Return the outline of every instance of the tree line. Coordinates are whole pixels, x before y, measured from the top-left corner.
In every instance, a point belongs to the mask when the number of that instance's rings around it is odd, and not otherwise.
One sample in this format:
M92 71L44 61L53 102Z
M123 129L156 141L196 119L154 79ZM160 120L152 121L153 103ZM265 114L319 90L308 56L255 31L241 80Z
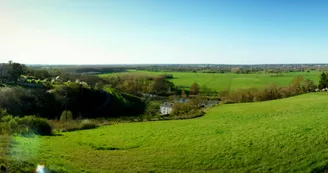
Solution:
M251 102L264 101L285 98L305 93L314 92L317 87L312 80L304 80L302 76L299 76L292 80L292 82L287 86L278 86L275 84L270 84L263 88L252 88L233 91L224 90L219 93L219 96L224 103L234 103Z

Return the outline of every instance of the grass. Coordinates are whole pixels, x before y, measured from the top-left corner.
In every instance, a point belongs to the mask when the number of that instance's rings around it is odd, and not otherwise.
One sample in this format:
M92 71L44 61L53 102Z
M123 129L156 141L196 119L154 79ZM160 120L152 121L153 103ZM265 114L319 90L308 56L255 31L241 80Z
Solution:
M189 88L193 82L198 82L201 86L204 85L216 91L220 91L224 89L229 89L233 90L254 87L260 88L272 83L282 86L288 85L293 79L299 75L303 76L305 79L309 79L313 80L317 85L320 78L320 72L316 71L306 72L295 72L275 74L262 73L252 74L241 74L227 73L223 74L215 73L214 74L208 73L203 73L181 72L160 72L138 71L132 71L130 72L106 74L102 74L99 76L122 75L131 74L140 75L144 74L151 75L159 75L167 73L168 74L173 74L174 78L171 80L175 85L179 86L183 86Z
M10 149L11 147L15 142L10 136L6 135L0 135L0 172L20 172L25 173L32 172L35 168L33 164L33 163L22 161L18 161L14 159L12 159L11 154L13 151Z
M312 93L285 99L263 102L226 105L219 105L209 110L205 116L196 119L167 121L128 123L124 123L100 127L96 129L61 133L57 136L36 136L32 138L14 137L15 144L11 150L12 158L18 161L27 161L34 164L45 163L49 168L58 172L187 172L301 172L322 171L328 163L328 122L327 118L328 106L328 97L326 93Z

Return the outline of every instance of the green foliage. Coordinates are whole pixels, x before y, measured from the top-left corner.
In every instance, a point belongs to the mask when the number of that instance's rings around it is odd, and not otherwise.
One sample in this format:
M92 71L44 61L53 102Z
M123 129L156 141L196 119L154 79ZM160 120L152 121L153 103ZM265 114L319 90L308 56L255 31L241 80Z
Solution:
M160 106L161 102L159 101L149 101L146 105L146 107L145 114L153 116L156 115L160 114L159 113Z
M82 75L79 77L81 81L85 81L91 88L92 89L94 89L97 84L99 85L96 87L100 87L99 82L100 84L102 79L100 77L93 75Z
M86 120L82 120L80 129L92 129L97 127L96 123L92 122L91 120L85 119Z
M34 134L45 135L49 135L52 133L52 129L47 119L40 118L33 116L25 116L21 118L17 117L13 117L12 115L8 115L3 117L2 117L0 121L0 128L7 134L16 134L25 135Z
M7 110L2 108L0 110L0 118L4 116L8 115Z
M136 74L127 74L123 73L123 74L117 76L113 75L103 76L104 79L106 83L108 83L111 87L116 88L127 93L135 95L140 95L143 93L150 93L152 94L165 96L170 95L177 92L177 90L172 82L171 82L167 79L172 79L171 75L167 75L151 76L140 74L142 75Z
M190 93L191 94L196 95L200 93L200 87L198 83L196 82L194 82L190 87L190 91L189 89Z
M180 116L186 114L191 110L192 110L192 108L190 104L188 103L174 103L174 105L170 114L172 115L170 116Z
M60 121L69 121L73 119L73 115L71 111L67 110L66 110L64 111L63 111L60 117Z
M66 132L79 130L90 129L97 128L98 126L98 124L93 120L83 119L85 120L76 120L62 121L52 120L50 121L51 125L52 126L54 131L59 132Z
M24 128L25 126L27 134L28 133L31 133L43 135L49 135L53 132L52 131L51 127L49 123L46 119L40 118L33 116L26 116L22 118L19 118L18 120L18 124L20 128Z
M319 86L318 84L319 89L327 88L328 86L328 77L326 73L324 72L323 72L320 77Z
M210 88L206 86L208 85L205 84L203 85L202 85L200 89L200 93L204 94L205 95L214 95L217 93Z
M26 138L20 137L15 138L16 145L12 148L10 157L14 159L27 160L36 165L39 160L49 163L53 171L65 170L69 172L80 172L84 171L95 172L145 172L151 171L158 172L295 172L322 172L327 164L328 123L327 119L328 103L327 95L323 93L311 93L285 99L263 102L225 105L221 105L208 110L206 115L199 118L175 121L140 122L132 123L124 123L106 126L90 130L65 133L60 136Z
M103 83L99 83L99 82L95 84L95 89L99 90L103 90L104 88L104 84Z
M55 133L56 132L66 132L71 131L80 130L81 124L80 126L80 121L78 120L62 121L55 120L51 120L50 122L52 127Z
M5 109L10 114L16 116L33 115L37 115L41 117L50 118L54 118L59 115L61 112L59 103L51 93L46 92L42 89L26 89L19 87L6 87L4 88L0 88L0 107Z
M292 81L290 85L282 87L277 86L279 85L274 84L270 84L266 86L266 87L262 89L252 88L239 90L230 92L224 91L219 93L219 95L224 103L238 103L245 102L264 101L277 99L289 97L314 91L315 87L314 83L310 80L304 80L303 77L299 76Z
M70 110L72 110L75 114L72 116L79 117L82 113L84 118L95 118L99 116L98 112L93 112L98 109L99 109L100 106L107 102L107 97L105 93L105 92L88 88L82 85L77 84L73 82L72 83L65 85L59 85L55 87L56 88L52 90L52 92L56 99L57 100L61 103L62 103L62 108ZM100 111L106 107L101 107Z
M103 113L107 115L110 114L112 118L113 117L126 116L136 116L140 115L144 113L146 108L146 104L138 97L132 95L107 86L106 88L105 86L105 91L106 91L111 95L110 100L110 104L105 109L109 112L105 112Z
M48 78L53 77L48 70L42 69L31 69L30 72L35 78L43 80L44 79Z
M9 64L10 68L8 72L9 78L12 81L16 83L19 78L25 71L26 67L24 65L10 61Z
M167 80L166 79L165 77L161 76L157 77L156 76L149 86L149 92L153 94L160 95L164 95L174 88L174 84L171 82Z

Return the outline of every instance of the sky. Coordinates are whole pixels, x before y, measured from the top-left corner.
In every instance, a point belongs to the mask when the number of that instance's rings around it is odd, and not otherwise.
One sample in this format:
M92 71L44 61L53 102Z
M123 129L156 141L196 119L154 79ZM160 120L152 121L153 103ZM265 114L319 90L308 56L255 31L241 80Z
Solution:
M0 62L6 62L10 60L26 64L260 64L303 63L328 63L328 1L309 0L276 0L272 1L256 0L134 0L0 0Z

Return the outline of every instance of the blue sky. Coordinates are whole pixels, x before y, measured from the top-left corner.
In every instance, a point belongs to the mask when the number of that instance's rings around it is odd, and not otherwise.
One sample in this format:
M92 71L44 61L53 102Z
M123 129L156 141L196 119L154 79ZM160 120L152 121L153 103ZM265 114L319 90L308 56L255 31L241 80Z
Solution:
M0 61L5 62L10 60L30 64L109 64L164 63L242 64L307 63L328 63L328 2L315 0L311 1L300 0L296 1L291 0L287 2L282 0L269 1L257 0L205 0L201 1L175 0L167 0L163 1L155 0L58 0L0 0Z

